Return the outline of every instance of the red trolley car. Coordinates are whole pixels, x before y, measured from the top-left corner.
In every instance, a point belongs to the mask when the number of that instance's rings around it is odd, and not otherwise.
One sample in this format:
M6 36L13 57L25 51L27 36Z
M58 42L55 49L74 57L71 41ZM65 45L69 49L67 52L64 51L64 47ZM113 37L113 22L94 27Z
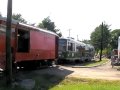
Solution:
M45 64L47 63L47 64L51 65L54 60L58 57L58 37L55 33L45 30L28 25L20 23L17 23L19 22L13 20L12 22L11 35L11 45L12 53L11 51L12 57L13 65L16 65L20 67L24 67L29 66L27 67L32 67ZM0 68L4 69L5 68L6 54L6 49L5 45L6 39L5 40L6 36L6 19L4 18L0 18Z

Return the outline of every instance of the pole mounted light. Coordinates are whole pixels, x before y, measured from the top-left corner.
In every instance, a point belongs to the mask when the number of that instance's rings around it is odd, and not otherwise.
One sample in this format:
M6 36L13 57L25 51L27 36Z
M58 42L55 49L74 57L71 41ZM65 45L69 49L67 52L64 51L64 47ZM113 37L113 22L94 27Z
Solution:
M7 15L6 28L6 69L5 67L6 73L6 83L7 85L11 85L12 81L12 60L11 47L11 29L12 15L12 0L8 0L7 11Z

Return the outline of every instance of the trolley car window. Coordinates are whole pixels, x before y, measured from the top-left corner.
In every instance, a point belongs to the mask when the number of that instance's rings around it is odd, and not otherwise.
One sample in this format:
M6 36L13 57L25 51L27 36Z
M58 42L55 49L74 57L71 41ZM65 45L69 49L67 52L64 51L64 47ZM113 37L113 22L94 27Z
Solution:
M30 35L29 31L25 31L25 30L18 29L18 35L17 33L18 39L18 46L17 51L20 52L29 52L29 47Z
M59 39L59 51L66 51L67 41L64 39Z
M68 50L71 51L75 51L75 44L70 42L68 42Z

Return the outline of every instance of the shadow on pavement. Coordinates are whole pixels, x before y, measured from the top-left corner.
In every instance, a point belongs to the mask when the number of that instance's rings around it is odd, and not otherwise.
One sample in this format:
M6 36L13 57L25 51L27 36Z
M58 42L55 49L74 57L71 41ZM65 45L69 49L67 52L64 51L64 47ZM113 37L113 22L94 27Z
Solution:
M16 75L16 81L20 82L21 81L27 79L31 79L35 81L35 85L33 90L48 90L53 87L57 85L62 81L66 78L65 77L74 72L66 69L62 69L64 68L57 66L55 67L46 68L30 71L25 71L27 70L23 71L19 71Z

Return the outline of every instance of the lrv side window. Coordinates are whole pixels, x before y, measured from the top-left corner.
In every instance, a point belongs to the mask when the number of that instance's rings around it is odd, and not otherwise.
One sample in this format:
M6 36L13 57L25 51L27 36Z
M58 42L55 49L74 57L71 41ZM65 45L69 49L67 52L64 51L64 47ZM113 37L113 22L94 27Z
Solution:
M18 30L18 35L17 33L18 38L17 47L17 52L29 52L30 42L30 32L25 30L19 29Z
M68 51L75 51L75 43L69 42L68 43Z

